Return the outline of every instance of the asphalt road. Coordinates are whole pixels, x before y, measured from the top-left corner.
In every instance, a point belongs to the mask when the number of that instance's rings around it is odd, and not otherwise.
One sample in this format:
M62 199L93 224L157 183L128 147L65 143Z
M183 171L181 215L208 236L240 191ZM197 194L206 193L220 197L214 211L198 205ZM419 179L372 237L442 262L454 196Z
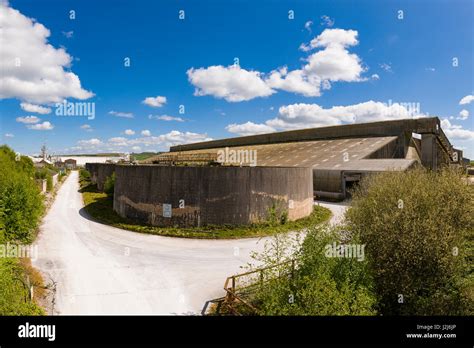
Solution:
M56 285L53 314L199 314L206 300L224 295L223 287L226 277L243 271L240 267L251 261L250 251L263 249L264 239L214 240L198 240L166 237L136 233L119 229L91 221L83 209L82 197L79 191L78 172L73 171L59 190L55 201L43 221L36 243L39 257L32 262L45 276L45 283L54 281ZM321 203L332 209L336 215L332 221L336 221L342 210L339 206Z

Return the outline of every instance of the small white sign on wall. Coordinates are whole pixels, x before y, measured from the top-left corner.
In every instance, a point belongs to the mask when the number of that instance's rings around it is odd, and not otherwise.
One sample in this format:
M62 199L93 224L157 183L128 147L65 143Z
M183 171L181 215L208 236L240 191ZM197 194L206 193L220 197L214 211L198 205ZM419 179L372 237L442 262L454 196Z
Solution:
M171 218L172 216L172 205L170 204L163 204L163 217Z

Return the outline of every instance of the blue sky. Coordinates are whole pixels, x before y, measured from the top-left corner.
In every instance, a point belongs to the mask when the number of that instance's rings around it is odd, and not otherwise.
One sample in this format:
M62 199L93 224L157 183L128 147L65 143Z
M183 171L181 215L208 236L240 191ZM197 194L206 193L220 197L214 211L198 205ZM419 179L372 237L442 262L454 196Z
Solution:
M443 119L443 128L454 145L463 149L468 157L474 157L473 94L473 1L468 1L307 1L113 1L54 1L13 0L3 3L0 19L4 28L1 63L1 142L9 144L17 151L30 154L38 153L43 142L54 153L80 153L166 150L173 144L299 128L432 115ZM63 101L94 103L95 119L84 116L58 116L56 102ZM123 64L127 56L130 60L129 68ZM184 19L179 18L179 10L184 10ZM70 10L75 11L75 19L70 18Z

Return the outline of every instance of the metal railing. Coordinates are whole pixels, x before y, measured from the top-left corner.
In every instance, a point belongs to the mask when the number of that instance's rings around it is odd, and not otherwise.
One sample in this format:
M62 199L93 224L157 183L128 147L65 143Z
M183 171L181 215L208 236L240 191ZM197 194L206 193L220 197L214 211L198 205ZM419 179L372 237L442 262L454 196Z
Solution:
M272 266L261 268L251 271L227 277L224 285L224 289L227 294L223 297L207 301L201 313L206 316L211 304L215 306L213 313L219 316L225 308L226 314L236 315L253 314L259 315L259 310L246 298L252 296L253 293L269 282L284 276L288 276L294 278L295 272L297 265L297 259L290 259ZM246 310L244 311L237 309L240 304ZM284 266L290 264L289 272Z

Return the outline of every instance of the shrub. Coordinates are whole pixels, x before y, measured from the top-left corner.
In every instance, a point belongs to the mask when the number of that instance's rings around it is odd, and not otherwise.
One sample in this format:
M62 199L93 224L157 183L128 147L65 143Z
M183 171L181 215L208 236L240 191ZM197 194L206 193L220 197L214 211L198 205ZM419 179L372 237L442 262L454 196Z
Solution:
M21 157L19 161L15 160L15 154L11 149L6 146L0 146L0 242L3 241L13 240L25 242L31 241L43 210L43 202L40 192L33 179L34 168L31 160Z
M459 172L447 169L437 173L422 169L418 169L406 172L390 172L368 177L354 190L352 206L346 214L348 226L365 244L370 259L369 263L374 279L381 313L391 315L451 315L472 313L473 296L472 291L472 270L468 269L468 251L473 239L473 187L468 185Z
M106 178L104 185L104 192L109 196L113 196L114 192L115 177L115 173L112 173L112 175Z
M372 292L372 280L368 272L367 263L353 258L330 258L325 255L326 246L340 239L340 234L337 227L319 226L311 229L302 244L285 245L286 241L278 241L279 236L262 254L255 256L264 266L270 266L278 264L285 259L285 255L290 255L297 258L297 265L293 271L291 263L287 263L276 267L273 275L275 278L259 288L253 301L263 315L374 315L375 297Z

